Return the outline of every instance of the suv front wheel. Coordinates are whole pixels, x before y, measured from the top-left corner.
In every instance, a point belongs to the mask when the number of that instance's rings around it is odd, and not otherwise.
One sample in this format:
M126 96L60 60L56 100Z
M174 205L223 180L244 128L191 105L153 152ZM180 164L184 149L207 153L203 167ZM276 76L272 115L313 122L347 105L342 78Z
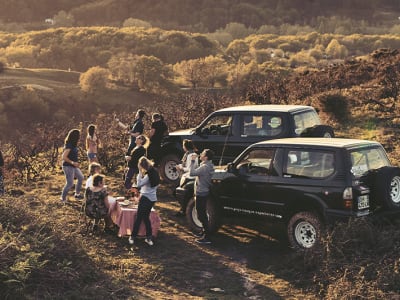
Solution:
M322 224L318 216L311 212L299 212L292 216L288 223L287 229L288 235L288 240L291 247L295 249L302 250L309 249L315 247L320 241Z

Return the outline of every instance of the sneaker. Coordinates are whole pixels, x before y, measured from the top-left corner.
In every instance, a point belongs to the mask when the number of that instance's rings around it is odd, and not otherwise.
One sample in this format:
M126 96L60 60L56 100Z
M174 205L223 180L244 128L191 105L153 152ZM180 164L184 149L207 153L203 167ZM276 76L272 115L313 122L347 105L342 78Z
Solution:
M204 237L204 238L196 240L197 243L200 244L211 244L211 241Z
M202 230L198 232L194 232L193 234L195 237L200 239L204 237L204 231Z
M130 245L134 245L134 237L133 239L131 235L128 240L128 241Z
M146 238L145 240L145 244L146 242L149 246L153 246L154 244L152 240L150 238Z
M81 194L75 194L75 196L74 196L76 200L80 200L84 198L83 197Z

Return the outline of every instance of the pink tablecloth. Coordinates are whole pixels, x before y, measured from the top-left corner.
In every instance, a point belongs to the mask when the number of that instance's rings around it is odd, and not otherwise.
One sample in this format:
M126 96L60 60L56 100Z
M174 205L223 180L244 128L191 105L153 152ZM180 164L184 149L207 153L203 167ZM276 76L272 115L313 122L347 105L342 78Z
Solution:
M111 198L109 210L112 221L119 227L118 236L120 237L122 236L131 235L133 229L133 225L136 219L137 209L131 205L126 207L120 205L115 199L116 198ZM152 229L152 234L154 237L157 236L161 221L160 218L153 208L150 214L150 218ZM138 236L146 236L146 232L144 223L142 222L139 229Z

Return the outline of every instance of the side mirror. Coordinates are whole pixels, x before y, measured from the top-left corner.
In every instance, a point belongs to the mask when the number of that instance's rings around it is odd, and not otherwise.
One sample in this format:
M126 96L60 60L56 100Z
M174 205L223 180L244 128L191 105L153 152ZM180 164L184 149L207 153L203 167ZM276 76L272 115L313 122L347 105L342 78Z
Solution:
M228 172L232 172L233 170L233 163L231 162L230 161L227 165L227 170Z

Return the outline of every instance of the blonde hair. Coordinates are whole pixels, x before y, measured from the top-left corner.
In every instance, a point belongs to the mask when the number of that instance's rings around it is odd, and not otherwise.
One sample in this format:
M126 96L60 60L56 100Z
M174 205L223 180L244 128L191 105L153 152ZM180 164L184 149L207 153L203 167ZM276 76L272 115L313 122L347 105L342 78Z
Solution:
M100 168L101 170L101 166L100 164L96 162L93 162L89 164L88 170L90 175L93 175L96 169L96 168Z
M141 168L147 171L152 167L153 167L154 163L146 157L145 156L141 156L143 157L140 157L138 162L138 166L139 170Z

